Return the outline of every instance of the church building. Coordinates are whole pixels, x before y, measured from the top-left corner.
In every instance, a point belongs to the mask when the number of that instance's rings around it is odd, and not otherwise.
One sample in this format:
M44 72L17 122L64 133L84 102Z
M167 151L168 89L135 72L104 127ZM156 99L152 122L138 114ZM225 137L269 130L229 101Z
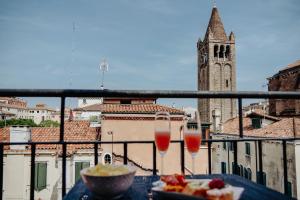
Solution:
M211 16L203 42L200 38L197 43L198 63L198 91L236 91L236 72L235 49L235 37L233 31L227 36L221 19L217 7L213 6ZM221 125L227 120L236 116L236 99L198 99L198 108L202 122L209 122L213 124L213 129L217 131L221 131Z

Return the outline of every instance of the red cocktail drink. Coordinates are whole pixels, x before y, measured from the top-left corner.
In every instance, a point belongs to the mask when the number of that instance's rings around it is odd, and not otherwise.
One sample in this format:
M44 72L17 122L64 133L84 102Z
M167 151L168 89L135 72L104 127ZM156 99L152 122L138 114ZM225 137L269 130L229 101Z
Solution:
M170 140L170 132L164 131L156 131L155 134L155 139L156 145L159 151L162 152L166 152L169 146Z
M187 147L189 152L192 153L197 153L199 149L201 141L201 136L200 134L190 133L185 133L184 136L185 143Z

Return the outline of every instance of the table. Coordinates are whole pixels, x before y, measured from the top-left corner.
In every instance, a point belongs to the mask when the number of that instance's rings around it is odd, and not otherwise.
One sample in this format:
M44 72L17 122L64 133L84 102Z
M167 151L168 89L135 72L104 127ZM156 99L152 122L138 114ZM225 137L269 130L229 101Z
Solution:
M271 199L274 200L278 200L293 199L283 194L268 188L262 185L257 184L242 177L236 175L226 174L215 174L213 175L197 175L192 178L203 179L220 178L224 180L225 182L238 187L242 187L245 189L241 197L241 200L256 200L258 199L263 200L267 200ZM156 181L160 178L157 176L135 176L134 182L132 186L120 200L148 200L149 198L148 192L149 193L151 192L152 182ZM85 186L81 179L79 180L63 199L66 200L94 200L91 193Z

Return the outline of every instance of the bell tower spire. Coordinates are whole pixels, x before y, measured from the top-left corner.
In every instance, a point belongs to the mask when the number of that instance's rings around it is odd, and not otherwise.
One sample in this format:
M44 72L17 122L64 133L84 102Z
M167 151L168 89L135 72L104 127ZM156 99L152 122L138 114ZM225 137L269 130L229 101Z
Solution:
M198 62L198 90L203 91L236 91L236 77L235 54L235 37L232 31L228 38L227 36L219 12L216 6L215 0L213 0L213 6L210 18L203 41L199 40L197 44ZM212 123L215 131L221 131L222 123L236 116L236 99L200 99L198 102L198 107L200 115L202 121Z

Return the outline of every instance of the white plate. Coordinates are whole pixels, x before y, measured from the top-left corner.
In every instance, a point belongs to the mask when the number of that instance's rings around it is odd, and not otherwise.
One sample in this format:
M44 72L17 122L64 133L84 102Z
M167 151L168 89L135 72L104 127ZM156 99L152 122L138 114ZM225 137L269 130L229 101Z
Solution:
M151 189L153 193L155 197L156 196L156 194L159 199L168 199L173 200L177 199L186 200L204 200L204 198L200 197L193 196L180 193L176 192L171 192L163 191L163 189L164 185L158 182L154 182L153 185L157 185ZM231 186L233 189L233 198L234 200L238 200L241 196L244 190L244 188ZM212 179L186 179L187 182L192 182L196 181L197 182L209 181Z

